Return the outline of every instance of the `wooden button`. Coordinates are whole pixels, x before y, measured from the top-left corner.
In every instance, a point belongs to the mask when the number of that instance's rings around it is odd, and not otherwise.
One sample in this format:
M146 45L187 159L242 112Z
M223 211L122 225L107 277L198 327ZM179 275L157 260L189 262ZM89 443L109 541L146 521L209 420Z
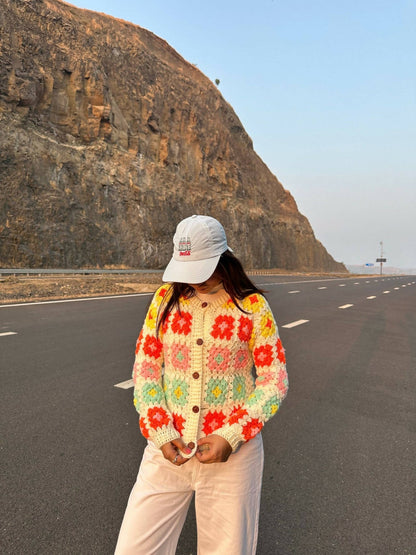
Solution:
M194 379L198 379L199 378L199 374L198 372L194 372L192 375L192 376Z
M198 345L202 345L203 343L203 339L199 338L198 338L196 342Z
M193 406L192 410L193 410L194 413L198 413L199 411L199 407L197 406Z
M194 442L190 442L189 441L188 446L190 449L194 449L195 445L195 444Z
M203 307L201 308L204 308L208 306L208 303L207 302L203 302L201 306Z

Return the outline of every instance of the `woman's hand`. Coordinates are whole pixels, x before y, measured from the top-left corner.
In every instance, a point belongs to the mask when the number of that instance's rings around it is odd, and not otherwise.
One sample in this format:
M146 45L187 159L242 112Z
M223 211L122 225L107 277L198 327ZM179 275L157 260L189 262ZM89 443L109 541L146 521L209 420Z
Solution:
M176 466L180 466L188 461L189 459L182 456L179 451L180 450L189 455L192 451L184 442L181 437L173 441L162 445L161 449L164 457Z
M232 448L228 441L222 437L214 434L198 440L198 448L195 455L201 463L208 464L213 463L226 462L231 454L232 452Z

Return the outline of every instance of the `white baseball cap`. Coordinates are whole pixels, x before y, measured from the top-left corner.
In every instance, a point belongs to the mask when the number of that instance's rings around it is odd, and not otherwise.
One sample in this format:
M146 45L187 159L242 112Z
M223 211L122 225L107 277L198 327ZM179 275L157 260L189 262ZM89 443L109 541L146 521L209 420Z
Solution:
M233 251L228 246L225 232L223 226L215 219L209 216L199 215L194 215L181 221L177 226L173 239L174 249L172 258L165 270L162 280L168 282L176 282L192 284L202 283L212 276L222 253L228 250Z

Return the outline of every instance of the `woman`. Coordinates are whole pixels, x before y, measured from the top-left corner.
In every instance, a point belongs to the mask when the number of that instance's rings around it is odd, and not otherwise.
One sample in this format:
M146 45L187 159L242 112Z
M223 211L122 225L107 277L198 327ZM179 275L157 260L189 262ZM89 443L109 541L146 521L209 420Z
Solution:
M116 548L116 555L173 555L194 491L198 538L198 554L254 555L256 548L263 461L261 430L265 422L276 413L287 392L288 385L284 354L276 324L266 299L248 277L228 246L223 226L214 218L197 215L179 222L174 238L174 254L163 276L163 281L171 283L158 289L149 308L137 345L133 372L135 405L140 415L140 429L148 440L136 483L131 493ZM256 368L256 378L252 374L253 361Z

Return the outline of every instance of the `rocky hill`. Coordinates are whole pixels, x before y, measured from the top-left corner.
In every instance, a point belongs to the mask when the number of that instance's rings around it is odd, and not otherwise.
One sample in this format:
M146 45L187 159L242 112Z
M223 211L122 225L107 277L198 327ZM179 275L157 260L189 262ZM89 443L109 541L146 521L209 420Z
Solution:
M226 228L230 245L248 267L275 267L293 270L346 271L342 264L335 262L315 237L307 219L299 213L295 201L254 152L252 142L235 113L212 82L195 67L187 62L163 40L138 26L102 14L79 9L57 0L0 0L0 266L47 267L72 267L118 265L130 267L163 267L171 255L171 237L179 220L194 213L205 213L218 218Z

